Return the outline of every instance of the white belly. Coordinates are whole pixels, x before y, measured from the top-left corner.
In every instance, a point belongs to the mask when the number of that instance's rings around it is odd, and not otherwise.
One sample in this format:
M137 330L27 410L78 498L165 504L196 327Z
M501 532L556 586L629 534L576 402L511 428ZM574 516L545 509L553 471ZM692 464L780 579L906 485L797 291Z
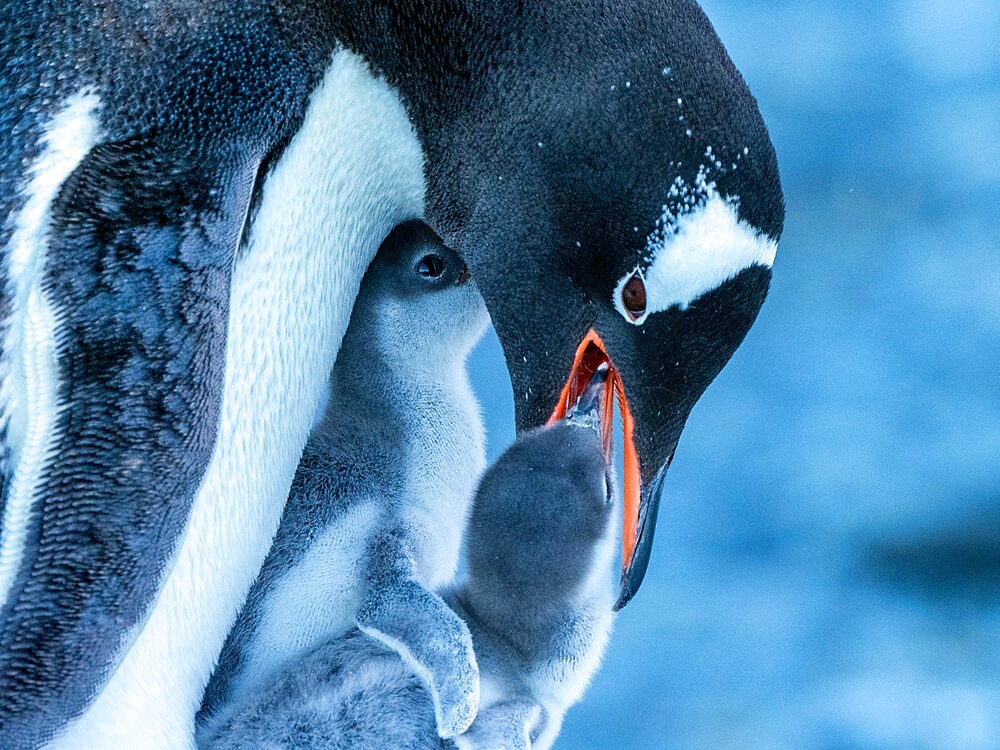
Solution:
M248 691L258 689L264 680L293 658L304 655L323 642L345 632L355 624L365 584L368 543L383 514L379 502L375 500L359 504L348 511L317 538L301 560L279 580L264 601L257 629L244 652L245 665L233 682L228 700L234 705L239 705Z
M338 52L312 99L303 124L268 177L246 251L234 269L221 422L213 457L200 489L175 564L146 623L95 703L51 745L62 748L193 748L194 715L225 636L268 549L323 388L343 336L363 272L382 239L398 221L422 215L423 185L422 158L415 134L396 95L352 53Z

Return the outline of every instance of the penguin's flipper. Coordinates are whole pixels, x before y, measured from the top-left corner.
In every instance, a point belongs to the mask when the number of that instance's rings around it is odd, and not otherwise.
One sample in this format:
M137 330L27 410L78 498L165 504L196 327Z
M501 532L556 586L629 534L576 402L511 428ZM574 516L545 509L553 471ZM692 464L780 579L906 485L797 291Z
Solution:
M405 535L394 531L382 533L375 543L369 567L368 589L365 602L357 614L357 624L362 632L397 652L426 685L433 699L439 735L444 738L454 737L467 730L477 715L480 695L479 672L468 627L440 596L428 590L416 579L412 555Z
M223 387L231 266L243 232L259 159L234 146L201 147L163 137L95 145L66 180L52 204L40 294L51 313L46 332L53 342L51 353L35 362L43 373L32 372L26 389L49 388L42 407L52 424L31 474L30 513L22 529L18 563L0 611L0 747L36 746L81 712L95 696L141 627L169 570L215 442ZM29 410L28 427L39 417Z
M529 699L513 699L484 708L468 731L454 740L458 750L531 750L532 740L543 726L545 711L539 704Z

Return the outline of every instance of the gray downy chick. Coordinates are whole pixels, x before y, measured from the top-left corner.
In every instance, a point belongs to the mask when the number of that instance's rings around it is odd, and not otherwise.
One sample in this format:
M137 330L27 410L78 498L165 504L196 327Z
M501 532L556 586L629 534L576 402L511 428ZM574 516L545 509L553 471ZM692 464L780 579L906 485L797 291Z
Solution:
M226 717L254 695L276 670L354 627L397 652L425 684L433 699L438 731L444 737L462 733L475 717L479 699L478 671L467 627L434 591L451 581L456 571L468 509L485 462L482 421L468 381L464 362L488 323L484 303L463 262L422 222L408 222L397 227L383 244L365 276L331 378L329 400L306 445L274 543L225 644L198 717L200 743L207 743Z
M600 662L609 637L614 593L609 573L613 551L613 493L599 430L599 401L606 373L599 373L574 410L557 425L525 433L486 474L478 490L467 533L468 579L445 598L469 624L481 671L483 691L480 712L468 733L448 740L438 736L426 685L403 657L355 629L329 640L277 672L262 690L230 714L215 734L212 750L263 747L302 750L453 750L470 747L479 750L546 750L557 736L565 710L579 699Z
M466 534L468 580L447 599L470 627L481 673L482 695L479 715L469 731L454 741L460 749L505 750L516 748L543 750L551 746L559 732L566 710L579 700L598 667L610 635L614 594L609 572L613 555L615 506L611 472L601 437L601 404L608 372L602 367L565 420L522 436L483 477Z

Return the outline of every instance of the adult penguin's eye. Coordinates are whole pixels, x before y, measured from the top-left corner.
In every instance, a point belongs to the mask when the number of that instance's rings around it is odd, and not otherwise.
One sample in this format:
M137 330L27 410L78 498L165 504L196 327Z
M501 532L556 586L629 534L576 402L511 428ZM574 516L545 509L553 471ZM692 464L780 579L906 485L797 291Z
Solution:
M443 274L445 266L444 260L438 254L429 254L420 259L416 266L416 271L421 275L430 278L438 278Z
M638 319L645 313L647 304L645 284L641 276L636 272L628 281L622 290L622 302L623 306L633 321Z

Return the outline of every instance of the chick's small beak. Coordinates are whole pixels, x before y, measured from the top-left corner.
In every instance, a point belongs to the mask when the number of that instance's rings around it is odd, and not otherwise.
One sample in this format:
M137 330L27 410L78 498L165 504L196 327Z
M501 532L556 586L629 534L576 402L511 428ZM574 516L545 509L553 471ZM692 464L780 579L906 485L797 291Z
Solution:
M600 434L603 441L605 436L604 421L607 409L606 404L606 395L609 383L610 367L606 364L602 364L591 378L589 383L577 400L567 411L566 420L570 422L593 428Z
M621 378L599 335L592 328L579 346L568 378L550 420L550 424L563 418L582 398L597 399L590 387L596 376L604 382L599 391L601 432L606 456L610 463L613 443L613 424L612 415L614 400L617 396L623 431L623 491L624 497L622 551L622 574L620 595L615 607L616 611L625 606L639 588L648 564L665 466L646 490L641 487L640 462L634 439L634 423Z

